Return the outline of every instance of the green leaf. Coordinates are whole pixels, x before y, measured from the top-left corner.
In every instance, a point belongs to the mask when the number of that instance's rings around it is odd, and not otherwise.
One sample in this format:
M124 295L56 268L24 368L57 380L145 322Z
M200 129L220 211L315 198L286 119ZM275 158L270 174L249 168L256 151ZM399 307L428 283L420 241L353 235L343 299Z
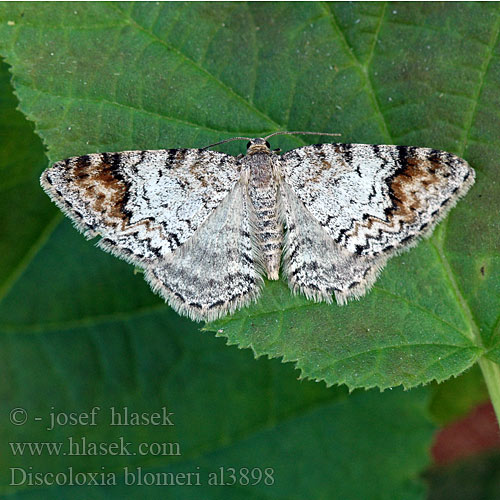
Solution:
M497 4L326 4L320 3L58 4L2 3L0 15L0 49L11 68L21 110L34 122L52 160L89 152L172 147L198 147L234 135L257 135L283 129L312 129L341 132L343 141L427 146L447 150L465 157L477 170L477 184L429 240L390 262L373 290L364 299L344 307L314 303L291 295L283 282L268 283L259 303L207 327L256 353L295 362L304 377L356 387L412 386L457 375L472 365L490 349L489 360L498 361L500 302L500 224L498 216L499 184L496 180L499 146L498 88L500 77L499 49L500 11ZM5 329L14 332L90 322L102 317L132 317L164 308L128 266L95 250L64 222L53 218L40 225L41 235L21 257L22 263L3 281L0 311ZM285 149L304 144L305 139L278 136L273 145ZM17 245L6 249L6 257L16 263ZM482 357L489 374L498 373L498 366ZM230 144L225 151L238 153L242 145ZM48 214L52 210L48 201L39 203ZM51 289L39 293L47 281Z
M433 428L426 416L427 391L374 393L359 391L348 397L346 389L327 389L322 385L295 380L292 367L268 360L255 361L250 353L231 348L209 335L200 335L190 322L175 315L164 306L152 306L121 315L113 310L106 316L88 316L82 311L78 320L47 324L40 321L45 311L29 306L46 287L58 283L47 273L37 277L36 287L23 304L27 313L24 319L18 306L19 321L32 322L28 327L11 329L3 322L0 328L0 392L4 409L0 415L0 439L6 446L0 458L0 498L11 498L15 492L26 498L140 498L147 492L148 498L222 499L305 498L312 494L329 498L367 498L374 482L379 483L379 497L424 498L424 486L415 476L427 463ZM0 65L1 104L0 125L8 138L0 154L2 170L16 172L24 166L24 157L15 158L28 138L33 151L38 151L27 177L38 177L37 161L44 163L39 143L19 113L14 113L15 102L10 91L6 66ZM146 425L119 427L110 425L111 407L120 412L156 412L167 407L173 426ZM66 226L62 234L54 229L54 248L46 253L37 266L55 273L64 261L64 251L71 253L80 245L77 237L71 242L72 229ZM164 442L170 455L92 455L92 443L117 444L122 438L127 452L136 453L141 442L154 450ZM20 454L18 445L46 442L64 446L59 453ZM16 427L9 418L14 407L26 409L29 421ZM145 482L160 481L176 473L177 485L152 487L137 484L140 476ZM8 226L5 249L25 247L23 241L16 241L14 227ZM238 486L209 485L210 477L220 479L222 466L226 485L232 482L233 469L238 475ZM66 414L89 416L81 425L63 425ZM101 487L90 485L91 477L98 483L116 479L116 486ZM92 304L90 289L86 303L75 305L72 314ZM89 256L80 254L87 265L98 251L92 248ZM71 477L80 477L80 486L67 485ZM52 428L51 414L58 415L60 424ZM192 472L191 481L200 485L188 486L185 474ZM99 285L99 273L107 269L96 267L94 279ZM55 316L58 304L45 303ZM50 485L56 472L62 485ZM5 122L18 124L10 132ZM40 237L34 231L33 242ZM96 417L90 420L94 408Z
M284 283L267 283L261 302L206 328L255 353L294 362L303 377L356 387L411 386L456 375L479 362L492 397L498 399L500 329L499 184L497 180L500 10L498 4L260 3L37 4L0 2L0 53L9 64L21 111L32 121L52 161L75 154L130 149L203 146L234 135L259 135L277 130L314 129L342 133L344 142L411 144L449 150L466 158L477 171L477 183L430 239L390 263L370 295L346 307L313 303L291 295ZM13 456L10 446L0 456L0 495L39 498L133 498L146 495L150 498L373 498L376 483L379 498L424 498L425 490L417 475L426 466L433 427L427 420L428 390L369 392L324 387L298 378L292 367L233 348L172 312L126 264L98 250L79 235L39 189L38 178L46 164L40 143L17 111L5 71L0 76L0 356L3 411L0 416L1 442L67 442L68 438L110 443L121 438L132 443L179 442L182 456ZM33 467L34 471L116 472L119 485L111 488L9 485L12 467ZM430 405L435 419L447 422L485 394L476 370L437 388ZM206 486L207 475L220 468L271 467L277 482L272 486ZM123 485L123 467L151 473L200 471L204 486L143 487ZM164 406L174 413L175 427L110 427L107 420L111 406L152 413ZM51 411L88 412L96 405L101 407L99 425L45 429ZM13 407L26 407L30 419L24 426L12 426L7 415ZM305 144L307 138L276 137L272 145L285 150ZM232 143L222 150L240 154L243 145Z
M46 203L46 197L37 184L36 179L41 171L48 165L39 138L33 134L33 128L21 113L15 109L17 102L12 93L6 68L4 68L0 82L0 224L2 234L0 241L0 296L4 295L6 291L30 262L36 250L36 241L43 237L44 230L56 216L57 210Z

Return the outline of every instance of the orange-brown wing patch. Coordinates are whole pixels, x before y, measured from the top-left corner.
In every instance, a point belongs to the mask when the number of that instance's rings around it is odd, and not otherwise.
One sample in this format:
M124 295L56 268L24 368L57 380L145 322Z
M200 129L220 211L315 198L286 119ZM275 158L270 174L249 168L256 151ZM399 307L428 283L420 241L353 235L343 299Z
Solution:
M109 155L103 154L92 158L88 156L78 157L69 162L69 173L74 179L73 184L76 188L89 193L89 196L86 198L90 208L95 211L103 214L106 218L113 219L117 223L127 220L127 215L125 209L127 185L123 178L118 172L116 167L113 163L113 155Z

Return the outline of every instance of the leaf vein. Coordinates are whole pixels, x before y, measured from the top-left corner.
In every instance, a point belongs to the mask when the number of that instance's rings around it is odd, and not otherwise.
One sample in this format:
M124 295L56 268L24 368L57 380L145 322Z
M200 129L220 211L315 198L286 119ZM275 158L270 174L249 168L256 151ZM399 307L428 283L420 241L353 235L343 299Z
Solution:
M186 62L204 74L231 95L252 111L261 117L270 122L270 124L276 127L280 127L282 126L268 115L252 104L239 94L231 87L224 82L199 64L176 47L168 43L143 26L138 22L129 14L109 3L107 5L116 10L122 13L125 13L130 24L168 49L174 52Z

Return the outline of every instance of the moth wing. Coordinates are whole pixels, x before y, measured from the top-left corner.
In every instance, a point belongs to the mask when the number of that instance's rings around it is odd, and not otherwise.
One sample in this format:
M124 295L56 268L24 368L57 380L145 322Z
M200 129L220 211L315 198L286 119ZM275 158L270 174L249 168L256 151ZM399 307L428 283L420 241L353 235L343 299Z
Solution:
M352 144L321 144L292 150L281 157L285 180L310 213L335 242L352 254L374 256L391 253L411 245L417 238L430 231L468 190L474 182L474 170L462 159L449 153L426 148L399 146Z
M202 320L211 321L246 305L258 297L263 281L259 273L259 260L251 221L254 216L244 183L238 182L232 191L209 217L188 242L162 261L157 262L146 270L146 277L155 292L159 293L176 311L198 321Z
M142 265L164 258L190 239L234 187L240 175L236 158L218 152L193 149L172 149L170 150L130 151L118 153L103 153L71 158L56 163L41 175L41 185L51 198L87 237L101 236L100 247L128 261Z
M350 298L362 296L373 284L386 261L387 257L361 256L350 253L335 242L314 217L310 213L289 186L283 182L280 192L280 210L284 217L286 228L283 261L283 270L292 291L303 293L307 298L319 301L331 302L333 294L339 304L344 304Z
M390 256L411 246L422 235L429 234L432 229L474 182L474 171L465 161L451 154L430 149L398 146L381 146L346 144L321 144L292 150L281 157L284 176L281 188L281 212L287 229L284 259L284 269L292 289L302 291L305 295L318 300L330 300L333 292L341 305L351 298L359 298L371 287Z

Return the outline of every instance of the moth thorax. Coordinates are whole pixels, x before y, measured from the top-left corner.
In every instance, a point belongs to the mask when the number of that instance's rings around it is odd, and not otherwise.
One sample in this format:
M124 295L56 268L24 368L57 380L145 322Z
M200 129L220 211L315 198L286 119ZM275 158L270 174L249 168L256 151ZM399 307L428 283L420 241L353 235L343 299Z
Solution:
M259 152L247 157L249 164L249 179L250 185L256 188L265 188L274 183L273 174L273 168L270 154Z

